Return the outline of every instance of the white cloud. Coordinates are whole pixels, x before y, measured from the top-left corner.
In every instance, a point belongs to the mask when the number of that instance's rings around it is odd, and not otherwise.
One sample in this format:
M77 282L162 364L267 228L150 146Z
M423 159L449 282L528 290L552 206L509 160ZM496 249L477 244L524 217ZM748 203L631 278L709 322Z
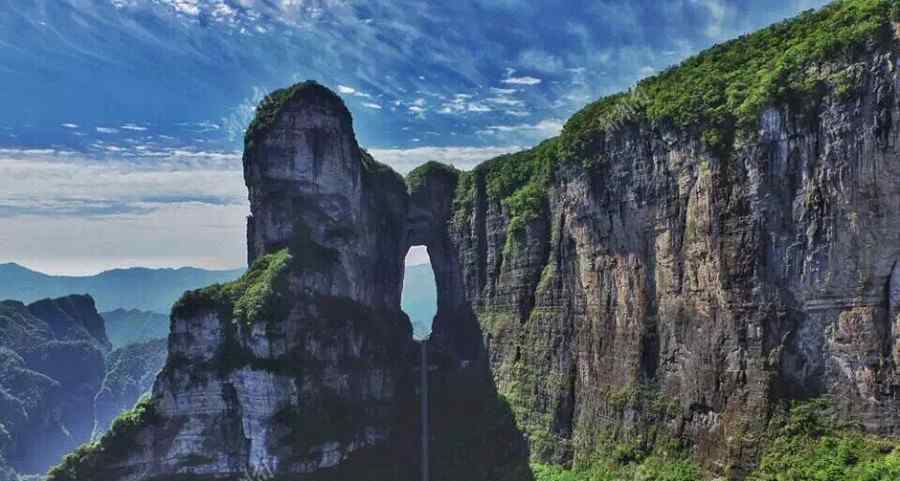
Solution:
M210 153L176 150L165 152L144 151L147 156L140 159L118 160L114 158L98 161L85 158L76 153L47 150L0 150L0 217L22 213L52 216L84 216L103 215L107 212L128 211L138 204L154 203L205 202L214 204L239 205L245 203L240 157L236 154ZM126 151L122 147L107 145L103 149L117 154ZM109 209L95 209L107 205Z
M365 107L372 109L381 110L382 106L376 103L370 102L364 102L361 104Z
M35 150L0 149L0 249L5 261L13 261L54 273L84 274L114 267L137 265L156 267L190 265L212 268L229 268L243 265L245 261L244 229L248 209L239 156L235 154L182 151L159 153L151 159L94 161L75 153L49 149ZM65 233L65 242L60 242L60 233Z
M79 128L79 125L78 124L70 123L62 123L61 126L68 129L75 129Z
M163 0L163 2L168 4L178 12L191 16L198 16L200 12L199 0Z
M514 85L522 85L531 86L540 84L542 81L541 79L529 76L524 76L522 77L510 77L502 80L502 83Z
M98 133L109 134L114 134L119 132L119 130L115 128L105 127L97 127L96 130Z
M428 161L436 161L451 165L464 170L470 169L483 161L508 153L522 150L521 146L512 145L508 146L470 147L444 147L426 146L404 149L392 149L374 148L368 150L377 160L384 162L403 174Z
M338 92L345 95L351 95L359 97L368 98L374 98L370 94L360 91L352 87L345 85L338 85L337 88Z
M141 126L131 123L127 123L119 127L124 130L125 130L141 132L149 130L145 127Z
M481 132L484 133L492 134L505 133L520 133L533 134L544 137L551 137L559 134L563 128L564 122L560 119L545 119L533 124L499 125L491 126Z

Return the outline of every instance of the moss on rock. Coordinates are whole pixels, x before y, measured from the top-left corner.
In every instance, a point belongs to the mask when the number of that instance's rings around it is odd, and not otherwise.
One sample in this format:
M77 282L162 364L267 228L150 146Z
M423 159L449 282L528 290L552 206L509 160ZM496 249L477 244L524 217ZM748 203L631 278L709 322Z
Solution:
M728 151L738 129L752 133L764 106L775 103L815 105L814 96L821 95L829 70L823 66L839 60L855 60L871 41L886 42L892 37L888 22L891 12L897 8L896 0L839 0L817 11L808 11L796 17L707 50L659 74L641 81L632 91L603 98L578 112L567 122L563 131L561 151L565 158L589 161L587 150L593 139L627 121L669 121L681 128L702 127L704 140L713 151Z
M447 176L456 177L460 175L460 171L453 166L434 161L430 161L417 167L407 174L405 180L409 194L412 194L422 187L428 178Z
M283 249L256 260L250 270L237 280L226 284L217 284L201 289L186 292L175 304L172 309L172 316L176 318L188 318L205 311L217 312L225 321L238 320L246 325L262 319L270 320L286 316L287 274L293 258L287 249Z
M293 99L304 96L311 100L323 100L329 102L336 102L346 111L344 104L339 96L327 88L312 80L307 80L283 89L276 90L266 96L256 109L255 116L246 130L244 140L245 152L253 150L272 127L285 106Z
M110 464L127 456L130 452L139 447L135 438L142 429L155 424L160 420L151 398L144 398L136 404L134 408L121 414L114 420L110 429L100 440L84 444L73 453L66 456L60 464L50 470L46 481L80 481L100 479L97 473L109 468Z

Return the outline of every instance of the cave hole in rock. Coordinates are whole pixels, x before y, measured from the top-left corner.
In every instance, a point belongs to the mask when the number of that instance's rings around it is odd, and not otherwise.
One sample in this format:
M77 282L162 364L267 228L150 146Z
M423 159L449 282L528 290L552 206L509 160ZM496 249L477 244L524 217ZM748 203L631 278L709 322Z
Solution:
M416 340L423 340L428 338L432 331L432 323L437 311L437 288L434 273L426 247L421 245L411 247L408 251L405 261L405 271L401 299L401 308L409 317L413 327L413 335Z

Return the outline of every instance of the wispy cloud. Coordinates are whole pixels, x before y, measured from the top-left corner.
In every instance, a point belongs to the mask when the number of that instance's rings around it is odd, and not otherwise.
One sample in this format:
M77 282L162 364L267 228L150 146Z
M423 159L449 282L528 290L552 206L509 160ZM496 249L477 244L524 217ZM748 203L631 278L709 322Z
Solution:
M532 86L540 84L542 81L541 79L529 76L525 76L521 77L511 77L503 79L502 83L506 84L515 85L519 85Z
M402 149L373 148L368 150L377 160L384 162L403 174L428 161L436 161L455 166L460 169L467 170L486 160L508 153L522 150L522 146L511 145L507 146L471 147L444 147L426 146Z
M524 124L503 125L492 125L481 131L486 134L493 134L493 135L505 133L520 134L525 134L539 138L547 138L558 135L561 131L564 125L564 121L560 119L545 119L533 124L523 123Z
M152 157L140 158L93 160L76 153L50 150L6 150L0 152L0 216L22 215L91 217L143 211L153 205L190 202L223 205L242 205L246 203L239 157L235 154L209 153L184 151L148 152ZM114 155L125 150L108 145L106 150Z
M244 264L244 227L248 209L238 154L174 151L151 158L140 158L95 160L78 153L48 149L15 150L0 148L0 248L5 260L20 262L52 272L83 273L130 265L161 266L197 265L214 268L230 268Z

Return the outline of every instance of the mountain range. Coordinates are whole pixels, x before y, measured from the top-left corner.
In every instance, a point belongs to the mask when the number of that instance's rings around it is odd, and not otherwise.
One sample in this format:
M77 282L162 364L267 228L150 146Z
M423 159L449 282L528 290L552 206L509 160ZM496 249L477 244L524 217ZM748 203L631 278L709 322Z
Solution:
M184 291L236 279L243 273L244 269L216 271L189 267L170 269L128 268L105 271L93 276L58 276L41 273L14 263L0 264L0 299L13 299L28 303L41 299L66 296L72 294L91 294L100 312L120 309L136 309L164 314L168 314L172 304Z

